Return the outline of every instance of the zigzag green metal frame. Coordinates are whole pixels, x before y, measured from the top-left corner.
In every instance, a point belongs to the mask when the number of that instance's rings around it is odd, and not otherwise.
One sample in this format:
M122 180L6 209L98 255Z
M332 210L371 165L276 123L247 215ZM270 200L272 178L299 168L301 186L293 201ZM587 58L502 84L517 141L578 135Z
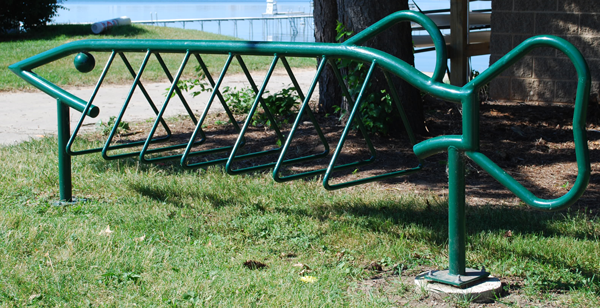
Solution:
M406 126L414 146L413 150L420 161L431 155L448 151L449 183L449 270L427 274L427 279L464 287L488 276L487 272L465 268L465 176L464 171L465 155L477 164L530 206L543 210L557 210L570 206L584 193L590 178L590 164L585 124L590 85L590 72L582 55L575 47L562 38L544 35L531 38L522 43L462 88L444 84L442 78L446 70L446 44L439 30L429 18L419 13L408 11L400 11L385 18L341 44L316 43L226 41L138 40L91 40L71 42L9 66L14 73L57 100L59 157L60 197L62 201L71 201L71 155L85 154L100 151L96 149L79 152L70 151L72 142L85 116L96 117L100 111L93 103L95 95L115 54L120 54L123 58L125 52L137 52L149 54L172 53L186 54L186 60L193 54L201 61L198 54L220 54L229 55L229 63L234 56L240 60L242 55L274 56L271 72L278 59L289 57L310 57L323 59L306 97L302 97L303 102L289 137L282 148L276 150L280 155L276 163L263 165L258 168L274 168L273 176L276 181L284 181L312 175L325 173L324 186L328 189L335 189L414 172L421 170L421 165L411 169L387 174L353 182L333 185L328 183L331 171L342 166L334 166L336 157L344 143L345 135L341 138L328 168L285 177L278 174L282 164L295 162L301 159L283 160L302 114L308 113L315 124L314 118L307 104L326 62L332 64L336 68L331 59L350 59L371 65L369 75L376 68L381 68L388 79L390 74L398 76L423 92L462 105L462 134L437 137L417 143L410 129ZM550 200L539 199L479 151L479 109L478 90L532 50L539 47L553 47L566 54L575 66L578 77L578 82L573 121L573 131L578 174L573 187L562 197ZM401 60L375 49L359 46L365 41L401 21L416 22L429 32L434 42L436 52L436 66L431 78ZM111 56L90 100L86 101L69 93L34 73L33 69L63 57L82 52L110 52ZM242 129L235 145L228 159L215 160L209 163L219 163L227 161L227 170L231 173L250 171L257 169L231 170L230 162L244 156L235 157L237 149L243 145L243 136L247 123ZM195 167L187 162L187 157L198 154L190 151L197 133L203 136L200 125L206 114L202 115L183 155L178 155L184 168ZM82 112L82 119L70 139L69 108ZM217 89L227 68L227 63L217 83L210 78L214 91L211 102L216 94L224 102ZM142 160L147 161L143 154L161 150L147 150L149 142L158 142L149 135L140 154ZM353 107L351 118L354 118L367 84L368 77ZM393 89L391 89L398 108L405 122L407 118ZM322 136L320 128L316 127L326 150L317 157L329 153L329 146ZM157 116L153 130L162 122L162 112L155 109ZM132 71L135 81L131 91L138 85L143 66L137 75ZM257 94L253 112L261 101L261 97ZM108 141L102 151L106 159L106 151L110 149ZM284 62L290 77L295 80L289 66ZM175 78L169 77L175 86L181 69ZM260 90L254 85L254 91L261 94L266 82ZM224 149L215 149L198 152L205 153ZM169 93L179 90L173 86Z

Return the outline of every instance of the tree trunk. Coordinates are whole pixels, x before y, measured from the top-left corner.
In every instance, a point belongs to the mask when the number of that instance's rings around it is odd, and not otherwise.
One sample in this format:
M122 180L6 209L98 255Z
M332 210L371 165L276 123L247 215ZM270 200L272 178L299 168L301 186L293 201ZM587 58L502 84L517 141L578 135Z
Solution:
M392 13L402 10L408 10L408 0L380 0L376 1L356 0L316 0L314 13L315 21L315 37L318 42L334 42L330 39L335 39L335 29L337 19L349 30L356 34ZM411 27L409 22L403 22L392 27L366 42L364 45L383 51L401 59L414 66L414 57L412 43ZM415 133L425 133L422 101L418 90L399 78L394 77L393 81L411 125ZM334 76L322 77L324 85L320 85L320 94L322 98L335 98L334 106L341 101L341 95L337 86L337 81ZM372 78L372 84L380 88L370 90L374 91L387 88L387 83L382 73L378 71ZM332 12L328 11L337 8L335 21ZM326 32L333 36L324 37ZM403 129L400 124L395 130ZM335 7L333 1L337 3Z
M337 10L337 0L315 0L313 13L315 26L315 41L318 42L332 43L336 42ZM327 65L324 70L319 79L319 100L317 112L321 113L332 113L334 105L341 106L342 99L342 95L340 87L331 67ZM319 65L322 59L318 59Z
M402 10L409 10L408 1L390 0L369 1L359 0L338 0L338 16L340 21L345 25L348 30L358 33L373 24L392 13ZM365 43L364 46L370 47L380 50L397 57L414 66L414 57L412 43L411 27L409 22L402 22L388 29ZM395 84L403 106L408 116L411 126L416 133L425 133L423 110L422 102L419 91L400 78L392 78ZM380 70L373 77L373 85L377 85L383 89L387 83ZM400 126L396 129L403 129Z

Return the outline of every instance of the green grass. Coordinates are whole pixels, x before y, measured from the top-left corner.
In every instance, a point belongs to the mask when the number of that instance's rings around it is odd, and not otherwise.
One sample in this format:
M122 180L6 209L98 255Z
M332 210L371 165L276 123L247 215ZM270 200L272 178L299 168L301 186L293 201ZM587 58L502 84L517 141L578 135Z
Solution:
M0 91L10 91L34 88L19 78L6 68L10 65L50 49L72 41L86 39L156 39L202 40L235 39L231 37L198 31L173 28L137 25L126 27L116 27L108 35L91 35L90 25L56 25L48 27L41 31L24 36L17 39L0 41ZM59 85L82 86L90 86L95 84L109 56L109 53L93 53L96 60L96 67L92 72L84 74L77 71L73 64L73 56L66 57L33 70L45 78ZM131 83L133 79L118 56L114 62L105 82L109 84ZM166 81L167 79L156 58L152 57L143 75L143 81ZM273 58L267 57L248 56L243 58L250 70L267 70ZM224 65L226 57L219 55L205 55L203 59L213 74L218 74ZM173 76L179 67L184 54L162 54ZM310 58L290 58L290 65L294 67L315 67L317 60ZM136 71L144 58L144 53L128 53L127 57ZM196 59L191 58L184 72L184 78L191 78L195 76ZM229 72L240 74L241 70L234 60Z
M323 306L386 307L399 305L390 295L416 302L421 298L411 284L402 284L397 276L390 276L396 283L384 293L357 291L357 285L374 274L364 267L376 260L386 269L402 268L405 275L429 268L447 267L447 201L431 195L398 194L370 185L334 192L325 191L315 180L277 184L264 174L230 177L219 168L184 172L170 165L140 165L136 160L104 161L98 154L73 158L74 194L89 201L67 206L54 206L58 192L56 138L43 139L0 148L0 305L9 307L32 304L46 306L192 306L265 306L274 307ZM487 207L468 209L468 242L467 265L474 268L483 265L497 277L524 282L517 288L533 303L591 307L600 305L600 263L599 252L600 219L581 212L545 213L518 208ZM297 262L308 265L317 281L313 283L301 282ZM269 267L253 270L242 266L248 260L263 262ZM512 230L512 237L504 237L506 230ZM103 232L109 226L113 233Z

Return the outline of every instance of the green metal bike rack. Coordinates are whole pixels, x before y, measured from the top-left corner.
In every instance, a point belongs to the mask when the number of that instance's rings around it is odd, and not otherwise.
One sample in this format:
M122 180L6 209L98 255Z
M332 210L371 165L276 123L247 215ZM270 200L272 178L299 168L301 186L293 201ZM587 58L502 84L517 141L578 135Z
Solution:
M227 173L235 174L273 167L273 178L279 182L322 174L325 189L337 189L392 177L410 174L421 170L425 157L448 151L449 197L449 265L447 270L427 274L426 279L460 287L465 287L489 276L486 271L467 268L465 258L466 227L465 206L465 157L469 158L530 206L544 210L557 210L570 206L584 193L590 178L590 163L585 125L591 78L587 64L579 51L566 40L553 36L542 35L527 39L463 87L444 84L442 78L446 70L447 58L444 39L435 24L423 14L409 11L401 11L390 15L341 44L276 42L156 40L87 40L68 43L9 66L14 73L57 100L60 194L60 199L67 202L72 201L71 156L100 152L105 159L139 156L141 161L150 162L179 159L182 168L195 168L225 162ZM552 47L564 53L573 63L577 72L577 92L573 120L573 129L578 175L572 188L564 196L549 200L538 198L487 157L480 152L478 90L535 48ZM365 132L359 114L362 98L368 90L369 79L375 69L381 69L388 82L391 95L402 118L419 164L412 168L344 183L330 184L332 171L371 163L377 154L367 135L363 133L372 157L362 161L335 166L353 121ZM352 108L348 122L326 168L285 176L281 175L281 166L329 156L330 148L308 104L325 65L331 65ZM401 78L421 91L462 106L462 134L441 136L418 142L408 124L407 116L390 79L391 74ZM117 53L125 63L134 80L129 94L104 146L75 152L71 148L85 118L98 116L100 108L92 104ZM364 42L397 23L406 21L420 24L432 37L436 52L436 66L432 76L427 76L401 60L378 50L361 46ZM79 98L34 73L34 69L55 60L76 54L75 67L82 72L90 72L96 63L91 53L111 53L107 63L89 100ZM271 74L280 60L303 101L287 138L282 133L262 98ZM133 92L137 87L141 90L156 115L152 129L146 140L119 145L110 145ZM253 106L242 127L238 126L219 89L234 57L238 62L256 94ZM177 83L186 64L192 56L196 58L213 90L208 104L198 120L178 89ZM234 145L220 148L191 151L194 146L202 144L207 138L201 128L210 107L216 96L220 101L239 135ZM260 105L265 110L283 146L267 151L237 155L238 151L246 142L244 136L253 114ZM188 143L150 149L150 144L166 141L172 135L162 116L173 93L179 95L190 117L196 126ZM158 110L143 87L140 79L151 54L155 55L172 84L162 108ZM298 158L285 158L302 117L308 115L325 149L323 152ZM347 91L335 59L348 59L369 65L369 72L355 101ZM309 57L322 59L305 97L287 62L287 57ZM261 88L257 87L242 59L246 55L274 57ZM228 57L216 82L201 58L200 54L222 54ZM233 169L232 162L274 153L279 155L276 161L247 168ZM184 58L176 75L172 76L161 57L161 53L183 54ZM189 158L216 152L229 152L229 157L191 164ZM127 60L125 53L145 53L144 61L136 73ZM72 134L69 123L70 107L82 113L80 120ZM142 146L142 150L109 156L107 151ZM176 149L184 149L182 154L147 158L147 154L159 154ZM167 133L165 137L157 138L153 136L160 124Z

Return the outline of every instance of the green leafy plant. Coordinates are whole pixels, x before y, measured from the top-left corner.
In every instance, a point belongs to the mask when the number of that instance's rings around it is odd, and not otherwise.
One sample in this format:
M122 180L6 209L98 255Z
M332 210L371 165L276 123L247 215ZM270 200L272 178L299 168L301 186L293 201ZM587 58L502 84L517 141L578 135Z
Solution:
M116 118L115 116L111 116L108 122L99 121L96 125L98 130L104 135L108 135L111 131L116 122ZM129 123L125 121L120 121L117 127L116 133L117 135L127 131L131 128L130 127Z
M282 121L282 123L288 123L295 115L298 109L300 98L294 87L287 87L271 95L269 91L263 92L263 100L269 111L272 115ZM238 115L247 115L252 107L256 98L256 94L252 88L248 87L241 87L241 88L225 86L221 91L224 99L233 114ZM198 78L186 80L179 80L178 85L180 90L191 93L194 98L204 92L210 92L214 89L207 83L204 73L197 68ZM263 111L257 111L253 117L252 121L252 125L272 125L267 114Z
M233 114L240 115L245 115L249 113L255 98L255 92L249 87L243 87L238 90L237 87L233 87L225 86L222 91L221 91L226 102L228 107L230 108Z
M394 107L394 101L386 90L379 91L371 92L363 96L359 110L359 115L367 131L373 133L377 133L387 136L399 117L398 111ZM349 93L355 101L366 78L368 68L362 63L346 59L340 59L337 64L339 68L346 72L343 78L348 88ZM337 34L336 39L340 42L353 35L353 31L348 31L344 25L338 21L336 28ZM338 106L334 106L334 111L340 114L340 118L344 118L346 110ZM366 88L372 88L374 84L370 81ZM354 123L352 129L357 129L358 125Z
M179 80L176 86L181 90L188 92L194 97L195 97L205 92L212 92L212 87L205 81L206 77L204 73L200 68L201 67L196 67L196 73L198 74L198 78L191 79L187 79ZM164 95L166 96L171 88L166 88ZM170 97L174 97L177 92L173 91Z
M272 115L280 119L282 123L289 123L295 116L297 112L300 99L295 88L293 87L289 87L283 89L276 93L265 97L263 99L267 107ZM253 119L255 124L256 123L267 125L272 125L264 112L262 113L258 113ZM267 95L270 92L266 92Z

